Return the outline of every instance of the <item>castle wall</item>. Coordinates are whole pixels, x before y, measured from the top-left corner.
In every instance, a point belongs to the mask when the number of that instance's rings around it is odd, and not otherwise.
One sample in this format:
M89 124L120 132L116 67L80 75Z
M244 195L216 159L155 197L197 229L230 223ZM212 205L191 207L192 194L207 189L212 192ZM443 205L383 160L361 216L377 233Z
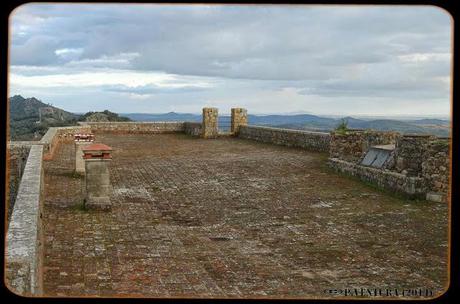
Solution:
M29 142L9 142L8 145L6 158L8 162L8 167L6 179L7 179L9 183L9 187L7 189L7 197L6 201L7 209L7 222L9 222L11 216L18 190L20 182L25 166L26 162L31 146L38 142Z
M205 138L214 138L218 137L219 133L218 128L218 109L216 108L203 108L202 113L202 137Z
M139 133L143 134L160 133L167 133L184 132L184 122L83 122L79 125L85 126L89 126L92 132L97 133L97 132L114 133Z
M201 136L202 132L202 123L196 122L184 122L184 130L185 134L195 136Z
M344 132L331 132L331 138L329 154L331 158L335 158L356 163L360 162L370 147L375 145L390 144L394 144L399 135L397 132L387 132L368 130L352 130Z
M44 180L42 159L43 155L43 145L33 145L31 147L19 188L6 237L6 282L10 289L14 292L21 295L34 295L42 293L42 253L43 239L41 219L43 203Z
M44 151L43 159L48 160L52 159L54 152L56 148L60 142L73 142L74 134L79 133L85 133L90 132L90 126L81 126L59 127L50 127L40 141L40 144L43 145Z
M427 199L435 201L446 201L450 194L449 167L450 169L449 144L449 139L445 138L436 138L427 142L421 158L423 160L421 164L421 176L425 180L427 191Z
M231 111L231 132L236 135L239 131L240 126L247 125L248 121L247 110L243 108L232 108Z
M364 166L339 159L335 158L329 158L328 163L335 171L348 174L349 175L354 176L364 181L373 183L379 187L389 191L395 191L413 198L424 198L425 193L424 188L424 180L419 177L414 177L408 176L395 172Z
M238 137L240 138L247 139L280 145L294 147L300 147L315 151L329 151L330 133L304 131L302 130L295 130L257 126L247 126L241 125L239 128L239 132Z
M337 171L350 174L366 181L371 182L387 190L392 190L412 196L424 193L426 199L439 202L446 201L449 196L449 168L450 164L449 153L449 139L426 135L404 135L394 132L352 130L344 132L332 132L328 165ZM390 166L380 169L370 168L359 164L371 145L395 144L395 148L391 155L393 159ZM412 181L412 177L417 178L416 182Z

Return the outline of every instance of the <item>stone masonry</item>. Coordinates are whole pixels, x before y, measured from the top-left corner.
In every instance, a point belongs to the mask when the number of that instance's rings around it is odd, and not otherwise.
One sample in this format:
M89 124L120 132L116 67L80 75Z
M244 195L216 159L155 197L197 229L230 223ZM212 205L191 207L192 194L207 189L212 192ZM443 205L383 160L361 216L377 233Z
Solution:
M417 176L421 174L422 168L423 157L424 151L427 145L430 140L434 139L434 136L422 135L404 135L398 138L396 142L396 171L411 176Z
M111 154L112 148L103 144L93 144L83 148L85 164L85 173L86 191L85 206L90 209L110 210L111 207L110 200L111 187L108 163L112 159Z
M438 138L428 142L423 153L422 171L421 175L425 180L427 188L428 188L427 199L434 201L446 201L450 195L449 182L449 169L450 165L449 150L449 139L445 138Z
M352 130L344 132L331 132L330 151L329 149L330 158L335 158L356 163L362 160L362 159L370 147L375 145L394 144L398 134L397 132L385 132L369 130Z
M202 125L202 137L205 138L216 138L218 135L218 109L216 108L203 108L203 112L202 117L203 120Z
M95 137L91 134L75 134L75 140L74 138L75 144L75 152L76 150L75 159L75 172L80 174L84 174L85 170L85 163L83 157L83 153L82 148L87 146L93 142Z
M248 123L247 110L243 108L232 108L231 111L231 133L236 134L239 132L239 127L243 125L247 125Z
M373 287L377 286L406 289L422 287L432 289L434 297L443 292L448 281L448 204L426 203L414 204L406 199L390 196L353 179L344 178L325 169L326 154L229 137L207 140L180 134L132 134L121 136L114 134L98 134L98 140L114 148L109 170L113 190L111 196L112 212L83 211L75 208L76 199L81 197L82 179L69 175L73 170L74 144L70 143L60 145L53 160L45 163L46 192L44 217L46 237L44 273L44 294L51 297L70 296L180 298L261 298L280 299L331 298L323 292L327 288Z

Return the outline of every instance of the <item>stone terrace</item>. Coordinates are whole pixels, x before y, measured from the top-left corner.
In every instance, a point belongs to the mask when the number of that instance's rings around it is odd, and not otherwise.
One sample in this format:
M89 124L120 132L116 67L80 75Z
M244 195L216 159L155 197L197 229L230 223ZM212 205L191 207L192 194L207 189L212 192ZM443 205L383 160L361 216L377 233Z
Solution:
M447 204L405 200L383 193L360 182L331 173L326 165L327 155L228 137L211 140L193 138L182 134L130 135L96 134L96 139L114 148L110 171L113 188L111 213L81 210L83 179L73 175L74 144L60 144L52 161L45 162L45 195L44 228L45 233L44 282L44 295L176 297L247 297L299 298L330 297L323 291L328 288L432 288L435 295L443 291L447 281Z

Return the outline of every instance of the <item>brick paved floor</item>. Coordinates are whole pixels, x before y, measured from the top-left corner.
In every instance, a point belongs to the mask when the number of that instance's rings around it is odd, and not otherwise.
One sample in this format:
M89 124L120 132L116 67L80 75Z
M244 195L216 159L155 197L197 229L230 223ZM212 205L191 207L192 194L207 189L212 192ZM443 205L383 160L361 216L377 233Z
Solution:
M117 135L99 134L96 139L115 148L110 170L113 187L113 208L109 213L81 210L83 180L72 175L74 151L73 144L64 144L58 147L55 159L45 163L46 192L44 217L46 244L44 263L44 285L46 295L77 295L171 297L252 297L297 298L330 297L323 292L328 288L432 288L435 294L442 291L447 281L447 204L408 201L383 193L355 180L334 174L325 165L326 155L293 148L281 147L233 138L206 140L179 135Z

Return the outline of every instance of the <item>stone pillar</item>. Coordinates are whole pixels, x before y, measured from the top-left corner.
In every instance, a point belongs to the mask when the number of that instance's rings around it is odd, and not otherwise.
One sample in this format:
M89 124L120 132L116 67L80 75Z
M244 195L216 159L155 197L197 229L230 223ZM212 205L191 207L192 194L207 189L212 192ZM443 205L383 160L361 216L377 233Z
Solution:
M239 132L239 127L243 125L247 125L247 110L243 108L232 108L231 111L231 133L235 134Z
M109 210L111 209L110 196L111 188L108 164L112 159L111 154L112 148L103 144L92 144L82 149L84 154L85 168L85 176L86 190L85 207L90 209Z
M85 172L85 163L83 159L83 153L82 148L89 145L90 144L94 141L94 135L89 133L81 134L80 133L74 135L75 148L75 172L80 174L84 174Z
M418 135L406 134L397 139L395 151L396 169L399 172L405 174L409 176L419 176L422 172L423 153L426 148L427 144L434 137L429 135Z
M218 135L218 109L216 108L203 108L202 127L202 137L205 138L216 138Z

